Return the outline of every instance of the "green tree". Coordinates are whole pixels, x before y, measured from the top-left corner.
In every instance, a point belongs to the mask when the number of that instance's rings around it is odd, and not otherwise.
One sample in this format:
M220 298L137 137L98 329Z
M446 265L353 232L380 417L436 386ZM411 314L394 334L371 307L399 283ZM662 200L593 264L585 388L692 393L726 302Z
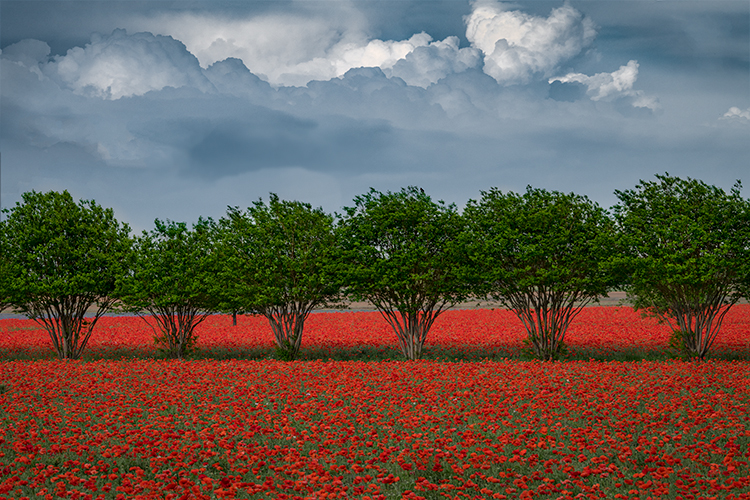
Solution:
M7 280L10 280L10 261L9 257L5 255L6 247L3 239L4 237L4 231L3 227L5 223L4 221L0 220L0 313L10 306L7 302L8 286Z
M194 352L197 344L196 327L217 308L219 300L210 291L215 285L215 271L216 267L211 222L202 219L190 229L185 223L169 221L163 222L157 219L153 230L149 233L145 232L135 241L131 273L118 283L117 296L125 305L126 310L139 314L153 330L156 343L167 356L181 359Z
M221 284L234 298L224 298L225 308L259 312L269 321L280 356L290 361L296 358L300 350L305 320L314 308L336 302L341 288L335 261L337 244L333 226L333 217L319 208L314 209L307 203L280 200L277 195L271 194L268 206L260 199L244 212L236 207L228 209L227 216L219 222L219 237L222 259Z
M750 205L740 196L741 183L737 182L729 193L719 188L694 179L683 179L665 174L656 176L657 181L641 182L633 190L615 191L620 201L613 209L622 241L623 252L613 263L627 270L629 277L627 291L635 306L668 322L673 331L672 345L681 349L688 356L704 358L714 343L726 313L747 291L750 280Z
M38 323L48 332L59 357L63 359L78 359L87 345L98 319L113 308L116 281L127 271L128 259L131 243L128 226L119 224L111 209L104 209L92 201L75 202L67 191L40 193L32 191L22 195L22 202L3 212L9 216L0 225L0 256L3 261L0 279L0 297L18 313L24 314Z
M546 360L556 359L565 353L564 337L571 322L584 306L608 292L614 284L614 278L605 268L614 244L613 223L604 210L584 196L533 188L529 186L524 194L504 193L494 188L483 193L480 202L470 200L464 212L467 228L464 241L474 267L473 282L478 294L492 299L513 310L522 322L528 335L527 341L537 357Z
M355 206L346 208L339 225L342 253L341 261L345 275L346 293L355 300L367 300L373 304L396 333L400 349L407 359L420 359L427 335L434 322L443 311L466 298L469 288L464 280L465 264L458 240L462 227L461 219L453 205L446 206L442 201L436 203L418 187L409 187L397 192L380 193L372 188L369 193L354 198Z
M237 327L237 314L243 314L254 313L246 290L237 278L241 265L233 249L223 238L224 231L221 224L216 224L213 229L216 243L214 249L216 253L215 266L215 273L216 279L213 283L210 291L218 301L216 308L219 312L232 315L232 325Z

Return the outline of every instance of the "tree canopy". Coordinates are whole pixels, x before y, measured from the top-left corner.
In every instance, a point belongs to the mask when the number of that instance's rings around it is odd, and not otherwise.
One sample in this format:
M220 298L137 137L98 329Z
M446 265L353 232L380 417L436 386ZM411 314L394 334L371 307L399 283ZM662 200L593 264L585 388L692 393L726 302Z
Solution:
M368 300L375 306L396 333L401 351L409 360L421 357L427 334L436 319L443 311L467 297L470 289L464 279L465 264L458 240L462 227L461 219L454 206L434 201L418 187L409 187L397 192L382 193L372 189L368 193L354 198L354 207L347 207L339 225L339 232L343 251L341 260L346 279L346 293L356 300Z
M627 291L635 306L668 321L674 332L673 343L688 355L703 358L714 342L726 313L747 292L750 281L750 204L740 196L741 185L738 180L730 192L694 179L683 179L666 174L657 176L655 181L640 181L635 189L615 192L620 201L613 209L621 236L623 252L615 263L628 271L629 278Z
M300 349L305 320L314 308L337 301L341 286L336 260L338 246L333 229L333 217L322 210L301 202L280 200L277 195L271 193L268 205L260 199L244 212L237 207L229 208L226 217L219 222L219 237L222 259L221 283L236 296L230 300L232 307L258 312L266 316L273 332L275 341L282 357L286 359L295 359Z
M2 229L4 222L0 220L0 312L4 311L9 306L8 302L8 285L4 281L10 278L10 259L4 253L7 249L3 241L4 235L4 230Z
M9 210L3 210L9 216L0 225L0 256L3 261L0 277L0 297L16 311L34 320L47 330L60 358L78 359L82 353L98 319L114 306L113 292L117 281L127 272L131 242L127 225L118 223L112 210L103 208L92 201L75 202L67 191L41 193L33 191L23 194L21 203Z
M196 347L195 329L206 317L217 309L220 300L210 292L215 286L215 259L210 221L201 220L190 229L186 223L169 221L163 222L157 219L154 228L150 233L144 232L135 242L130 274L118 283L117 296L126 306L127 310L140 314L154 331L156 342L167 356L181 358L193 352ZM151 317L142 316L146 311Z
M604 210L584 196L528 187L524 194L504 193L495 188L483 193L480 202L470 200L464 212L467 225L464 241L473 266L473 283L478 294L493 299L515 312L523 323L528 334L528 341L535 355L543 359L553 359L561 355L564 349L564 336L572 320L586 304L607 293L614 284L614 277L605 269L614 245L613 225Z

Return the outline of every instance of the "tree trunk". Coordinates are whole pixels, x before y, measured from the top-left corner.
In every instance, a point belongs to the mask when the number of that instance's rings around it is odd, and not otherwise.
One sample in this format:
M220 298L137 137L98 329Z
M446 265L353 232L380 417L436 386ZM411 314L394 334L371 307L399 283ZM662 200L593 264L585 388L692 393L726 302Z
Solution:
M195 335L195 328L208 316L191 305L183 305L148 309L156 323L156 327L143 317L154 332L155 343L160 346L161 351L169 357L179 359L183 359L195 349L196 340Z
M711 303L686 303L675 305L669 310L667 319L673 319L669 323L678 341L679 345L687 356L704 359L715 341L724 318L731 307L734 303L724 304L724 297L718 297L722 300L716 300Z
M385 307L373 301L386 321L390 324L396 334L401 352L408 360L415 360L421 358L427 334L435 320L444 309L445 304L428 304L416 310L408 311L399 311L392 308Z
M532 293L527 293L520 292L507 298L509 304L523 324L527 332L529 344L534 355L541 360L550 361L558 358L564 353L564 337L573 319L581 310L589 300L577 293L569 294L559 291L551 290L540 287Z
M30 317L48 332L59 359L79 359L91 335L94 326L100 317L108 308L110 304L105 301L100 303L100 310L92 320L87 320L85 316L86 310L96 302L76 296L71 296L52 302L40 302L30 308Z
M301 345L304 327L304 323L314 304L309 304L303 302L268 308L262 312L268 320L271 327L276 345L281 352L284 359L289 360L293 360L297 358Z

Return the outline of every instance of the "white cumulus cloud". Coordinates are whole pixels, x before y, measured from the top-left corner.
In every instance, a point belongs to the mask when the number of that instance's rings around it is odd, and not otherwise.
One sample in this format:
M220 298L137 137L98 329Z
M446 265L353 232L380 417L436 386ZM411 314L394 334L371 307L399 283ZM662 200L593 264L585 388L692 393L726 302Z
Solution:
M423 31L403 40L383 40L369 37L367 21L363 14L345 2L336 2L334 7L309 12L261 14L245 18L231 19L217 15L187 12L141 20L137 25L138 29L171 36L183 42L204 68L228 58L238 58L253 73L275 86L303 86L314 80L325 81L341 77L351 69L363 67L378 67L388 75L403 78L408 84L425 87L451 73L462 71L479 63L479 50L472 48L458 48L458 37L449 37L441 41L434 41L430 35Z
M745 122L750 122L750 107L743 111L741 108L733 106L722 116L722 119L733 120L737 120Z
M2 57L11 60L18 62L27 67L35 66L42 62L47 62L51 49L47 43L39 40L31 39L25 39L8 46L2 50Z
M367 37L365 33L366 19L355 9L350 8L346 2L337 2L331 6L323 5L321 9L298 12L270 13L252 15L244 17L229 17L218 13L194 12L171 13L142 19L134 24L137 29L171 36L183 42L204 68L216 62L232 57L239 59L254 73L266 77L270 83L279 84L278 79L288 68L325 56L335 47L362 46L367 45Z
M473 46L481 50L484 55L484 71L502 84L524 83L529 81L535 74L550 75L563 63L577 55L592 42L596 35L595 25L567 3L551 12L550 16L546 18L531 15L523 12L510 10L503 4L493 0L475 2L471 14L466 17L466 36Z
M458 73L477 66L482 58L479 50L469 47L459 49L459 41L457 37L451 36L442 41L436 41L429 44L417 47L393 65L386 73L389 76L395 76L403 79L407 84L425 88L452 73Z
M196 58L188 52L182 43L168 36L156 36L150 33L137 33L129 36L124 30L118 29L110 35L93 35L89 44L71 49L64 55L56 57L45 66L45 73L60 84L78 94L110 99L142 95L150 91L171 87L191 86L206 91L211 90L211 85L203 74Z
M390 69L400 60L404 58L418 47L427 47L432 38L424 32L414 35L407 40L399 41L385 41L376 39L363 43L339 43L330 48L325 55L297 64L277 69L277 83L288 85L303 85L312 80L328 80L342 76L351 69L362 67L378 67L382 69Z
M639 66L637 60L632 60L612 73L603 72L590 76L580 73L570 73L564 76L549 79L550 84L556 81L564 83L580 83L587 87L587 94L592 101L607 100L612 100L620 98L628 98L634 107L656 110L660 107L658 99L633 88L638 76Z
M325 81L341 77L351 69L363 67L378 67L387 75L402 78L407 84L425 88L450 74L461 72L484 63L484 71L502 84L527 82L535 75L549 76L563 63L576 56L591 43L596 34L593 23L568 4L553 10L548 17L540 17L513 10L494 0L475 2L466 20L466 34L472 46L460 48L458 36L434 41L428 33L420 32L402 40L383 40L370 37L367 17L350 2L337 2L334 7L282 13L276 12L232 18L223 15L192 12L171 13L137 21L133 26L137 29L169 36L181 41L205 68L228 58L238 58L254 74L275 86L305 86L312 80Z

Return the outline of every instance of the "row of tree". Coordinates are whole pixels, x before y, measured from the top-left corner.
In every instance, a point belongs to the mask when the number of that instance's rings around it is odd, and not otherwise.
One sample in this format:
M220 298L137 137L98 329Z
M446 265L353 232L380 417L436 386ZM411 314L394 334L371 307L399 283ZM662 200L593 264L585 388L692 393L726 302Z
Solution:
M584 196L528 187L523 194L490 189L478 201L470 200L461 215L454 205L434 201L416 186L385 194L374 190L355 198L353 205L334 217L305 203L281 200L272 194L267 205L261 199L244 211L232 206L220 220L202 219L189 228L185 223L156 221L154 230L133 238L127 225L118 223L112 211L87 200L76 203L68 192L27 193L0 224L0 304L37 321L48 331L60 358L79 358L99 318L110 311L139 313L154 330L156 340L168 355L182 359L195 347L195 327L214 312L263 314L268 320L281 356L293 360L300 350L305 319L316 307L340 307L345 300L366 300L372 303L394 330L402 353L409 359L419 359L429 330L438 316L453 305L469 299L490 299L514 311L527 329L529 347L540 359L555 359L564 352L564 336L572 320L584 306L615 289L626 289L635 306L668 321L674 332L671 342L686 354L702 358L710 351L727 310L750 291L750 202L741 197L739 181L729 193L697 180L664 175L625 191L615 191L619 201L611 214Z

